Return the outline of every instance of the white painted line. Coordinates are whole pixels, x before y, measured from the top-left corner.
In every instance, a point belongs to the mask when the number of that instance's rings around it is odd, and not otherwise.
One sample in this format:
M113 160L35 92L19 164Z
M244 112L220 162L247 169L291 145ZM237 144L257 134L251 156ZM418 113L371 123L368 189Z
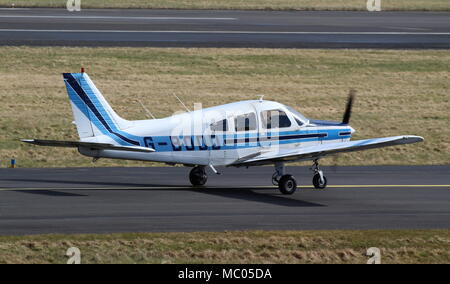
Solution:
M130 20L206 20L229 21L233 21L238 19L236 18L231 18L209 17L135 17L113 16L68 16L63 15L59 16L50 16L52 15L45 16L23 15L0 15L0 18L32 18L41 19L39 18L48 19L107 19Z
M60 33L129 33L173 33L196 34L275 34L298 35L450 35L450 32L299 32L289 32L267 31L209 31L201 30L197 31L189 30L151 30L147 31L131 30L61 30L39 29L0 29L0 32L37 32Z
M393 29L397 29L410 30L425 31L429 31L430 29L423 28L407 27L398 27L388 26L384 28Z
M31 10L31 8L0 8L0 10L6 10L10 11L19 10Z

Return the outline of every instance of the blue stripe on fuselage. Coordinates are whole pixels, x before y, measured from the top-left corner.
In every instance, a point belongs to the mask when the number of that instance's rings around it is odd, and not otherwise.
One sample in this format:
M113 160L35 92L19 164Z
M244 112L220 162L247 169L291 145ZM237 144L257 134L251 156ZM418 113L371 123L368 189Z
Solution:
M219 146L216 144L207 146L205 145L195 145L193 148L191 145L174 146L171 137L165 136L152 136L152 140L156 146L156 150L159 152L182 151L224 150L251 148L262 146L278 145L283 145L295 143L329 141L335 140L336 142L351 138L351 135L343 136L338 133L345 132L350 132L350 129L326 129L310 131L312 130L293 131L274 133L270 135L258 135L257 133L237 134L229 134L217 135L220 140ZM178 141L182 141L186 140L193 141L205 141L205 137L201 140L202 136L196 136L193 140L191 135L184 137L179 137ZM158 143L163 143L164 145L160 147Z

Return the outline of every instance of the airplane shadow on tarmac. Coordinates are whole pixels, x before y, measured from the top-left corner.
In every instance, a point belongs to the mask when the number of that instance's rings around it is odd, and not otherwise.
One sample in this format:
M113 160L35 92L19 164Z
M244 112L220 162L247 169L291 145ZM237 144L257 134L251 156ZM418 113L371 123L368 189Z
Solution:
M8 179L8 181L23 182L32 182L36 187L36 183L42 183L44 188L47 184L71 185L112 186L120 186L124 188L77 188L76 192L97 190L106 191L129 190L146 192L151 191L188 191L221 197L247 201L263 203L280 206L291 207L323 207L324 205L297 199L293 196L285 196L278 192L276 188L270 189L257 189L249 187L229 188L219 188L197 187L174 185L148 184L127 183L86 181L74 181L35 179ZM59 197L85 197L90 195L83 194L63 192L64 187L49 187L48 189L30 190L16 190L19 192ZM68 187L66 190L75 190Z
M83 185L96 187L101 186L114 186L118 187L122 186L127 187L141 187L144 189L150 187L162 187L166 188L171 187L179 188L181 185L153 184L147 184L131 183L109 182L87 181L65 180L58 180L36 179L5 179L2 181L9 181L25 183L33 183L33 187L45 187L47 183L53 184L68 185L76 186L79 185ZM20 185L24 187L26 186ZM35 184L38 183L38 185ZM90 188L85 188L88 189ZM98 188L101 189L103 188Z
M208 188L206 187L202 189L197 189L191 188L192 191L221 197L236 199L255 202L265 203L273 205L289 207L322 207L326 205L324 205L296 199L292 196L285 196L280 193L274 191L277 189L272 189L257 190L250 188L240 188L236 189L230 188L229 189L225 188ZM269 190L270 193L266 192Z
M52 190L15 190L15 192L25 193L30 194L43 195L47 196L60 197L85 197L89 195L71 193L58 191Z

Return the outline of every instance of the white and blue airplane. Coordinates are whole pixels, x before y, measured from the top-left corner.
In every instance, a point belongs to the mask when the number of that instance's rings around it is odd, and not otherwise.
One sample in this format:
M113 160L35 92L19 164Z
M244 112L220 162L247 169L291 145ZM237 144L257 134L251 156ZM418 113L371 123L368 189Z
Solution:
M265 165L275 165L275 172L272 177L272 181L283 194L293 194L297 188L296 178L286 172L285 163L309 160L313 161L313 186L321 190L327 186L327 179L319 166L319 159L335 154L391 146L414 143L423 141L423 137L407 135L351 141L352 135L355 131L349 124L354 95L350 94L343 120L342 122L324 121L308 119L293 108L276 102L261 99L237 102L214 107L175 114L167 118L132 121L123 119L114 111L82 68L82 73L65 73L63 76L71 104L80 141L63 141L27 139L21 141L41 146L74 147L83 155L96 159L103 158L160 162L172 165L180 164L192 167L189 176L192 186L204 186L207 181L207 167L217 174L216 166L247 167Z

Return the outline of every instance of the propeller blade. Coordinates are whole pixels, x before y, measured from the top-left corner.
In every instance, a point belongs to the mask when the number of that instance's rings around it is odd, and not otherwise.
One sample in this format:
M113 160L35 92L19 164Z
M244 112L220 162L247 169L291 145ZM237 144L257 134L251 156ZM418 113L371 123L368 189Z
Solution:
M351 116L352 108L354 100L356 94L356 90L352 89L349 94L347 103L345 112L344 114L342 123L345 124L349 124Z

